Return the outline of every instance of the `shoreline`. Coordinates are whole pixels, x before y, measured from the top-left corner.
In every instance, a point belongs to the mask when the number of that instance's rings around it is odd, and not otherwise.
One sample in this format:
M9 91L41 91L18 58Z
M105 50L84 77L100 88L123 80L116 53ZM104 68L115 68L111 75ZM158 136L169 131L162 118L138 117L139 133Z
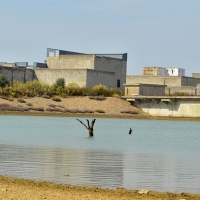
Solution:
M172 117L158 116L154 116L138 114L120 114L116 115L112 114L107 114L101 113L103 114L89 113L61 113L55 112L37 111L14 111L0 111L0 115L7 115L26 116L39 116L58 117L71 117L96 118L108 118L127 119L131 119L150 120L162 120L181 121L193 121L200 122L200 117Z
M23 98L24 102L20 102L17 98L13 98L11 102L8 97L8 99L2 98L0 96L0 115L11 115L34 116L47 116L70 117L80 117L87 118L85 117L94 118L111 118L130 119L134 119L157 120L165 120L188 121L195 121L200 122L200 117L175 117L167 116L169 117L161 116L152 116L144 112L140 109L132 105L128 102L118 97L106 97L105 100L100 101L92 99L87 96L82 97L76 96L75 97L61 98L61 102L56 102L51 99L47 99L40 97L27 98ZM5 106L9 107L9 106L21 109L31 109L27 111L19 111L11 110L13 111L3 110ZM37 111L37 108L42 108L44 111ZM102 113L98 113L97 111L103 111ZM66 112L65 110L68 110L72 112ZM54 105L54 108L50 107ZM34 108L36 110L30 110ZM55 110L61 111L59 112Z
M60 200L77 199L77 200L81 199L85 199L90 200L97 199L121 200L121 199L125 200L129 200L133 199L137 200L141 199L150 200L160 199L167 200L190 200L194 199L195 200L200 199L200 194L196 194L184 193L179 194L168 192L161 192L149 191L148 194L139 194L137 190L130 190L122 188L111 189L101 188L93 186L94 187L84 186L78 186L66 184L58 184L50 182L45 181L31 180L19 178L14 178L6 176L0 176L0 183L1 189L0 191L1 199L11 199L15 200L18 199L22 200L29 199L33 200L36 199L45 199Z

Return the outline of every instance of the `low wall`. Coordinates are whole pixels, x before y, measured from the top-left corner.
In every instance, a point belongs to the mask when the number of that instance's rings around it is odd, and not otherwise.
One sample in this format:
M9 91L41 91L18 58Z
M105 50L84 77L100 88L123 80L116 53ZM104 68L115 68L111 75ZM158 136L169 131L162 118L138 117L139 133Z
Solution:
M33 80L38 78L35 77L35 73L33 69L29 69L21 67L10 67L0 66L0 74L4 74L8 79L11 84L14 80L24 83L26 83L28 81L33 81Z
M165 90L165 94L169 95L167 94L181 93L185 93L189 95L197 95L197 87L193 86L182 86L178 87L166 87Z
M178 100L172 99L167 99L159 101L151 99L147 100L141 100L137 99L131 103L133 104L133 105L141 109L145 112L148 113L153 116L164 116L169 117L167 116L180 117L200 117L200 99L192 99L187 98L189 99L176 99Z

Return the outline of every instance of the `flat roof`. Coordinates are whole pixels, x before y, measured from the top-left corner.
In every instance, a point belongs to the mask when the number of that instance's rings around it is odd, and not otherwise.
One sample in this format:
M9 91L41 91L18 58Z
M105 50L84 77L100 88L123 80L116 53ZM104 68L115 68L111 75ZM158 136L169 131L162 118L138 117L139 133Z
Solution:
M57 49L51 48L47 48L47 57L56 57L60 55L94 55L100 57L108 57L112 58L119 59L126 61L127 61L127 53L111 54L95 54L97 53L92 54L80 53L78 52L68 51Z

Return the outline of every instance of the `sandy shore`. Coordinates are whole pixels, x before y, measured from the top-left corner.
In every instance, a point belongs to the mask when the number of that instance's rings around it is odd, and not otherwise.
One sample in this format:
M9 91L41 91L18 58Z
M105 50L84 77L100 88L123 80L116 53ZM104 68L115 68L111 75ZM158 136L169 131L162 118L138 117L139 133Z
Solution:
M82 187L63 184L56 184L48 182L27 180L23 179L19 179L0 176L0 200L39 200L43 199L54 200L134 200L142 200L140 199L149 200L191 200L195 200L200 199L200 195L181 193L183 194L175 194L167 192L155 192L149 191L148 194L140 194L135 190L127 190L122 188L118 188L115 190L107 189L103 189L95 187Z
M0 176L0 200L23 200L28 199L33 200L37 199L68 200L79 199L88 200L102 200L106 199L112 200L116 199L125 200L131 199L140 200L138 199L152 200L156 199L163 200L179 200L200 199L200 195L186 194L185 193L179 194L174 194L166 192L161 193L149 191L149 194L138 194L138 191L128 190L117 188L116 190L102 189L94 187L81 187L62 184L57 184L40 181L34 181ZM48 116L59 116L68 117L73 116L80 117L93 117L97 118L100 117L145 119L168 120L177 120L200 121L200 118L181 118L159 117L153 117L143 112L139 109L134 107L127 102L117 97L110 97L103 101L93 100L88 97L75 97L65 98L60 102L55 102L51 99L38 98L25 98L26 103L21 103L14 99L11 101L3 99L0 99L0 104L8 104L12 106L21 107L25 108L30 106L30 104L35 107L43 107L45 111L27 111L21 112L1 111L0 114L5 115L5 114L14 115L25 115ZM46 111L50 104L54 104L55 106L63 109L80 110L89 110L94 112L92 113L80 113L52 112ZM136 114L132 114L122 113L122 111L132 111L129 113L138 113ZM99 113L94 110L102 110L106 113Z

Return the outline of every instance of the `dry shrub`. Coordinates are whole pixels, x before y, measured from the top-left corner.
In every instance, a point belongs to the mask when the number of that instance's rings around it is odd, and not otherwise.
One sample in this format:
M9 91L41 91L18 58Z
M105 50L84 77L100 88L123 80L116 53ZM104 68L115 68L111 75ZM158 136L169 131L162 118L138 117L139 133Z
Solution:
M86 113L94 113L94 111L90 110L86 110Z
M51 97L48 95L42 95L42 98L50 99Z
M71 110L69 109L64 109L63 112L69 112L69 114Z
M23 105L17 105L17 107L23 107Z
M9 97L8 100L10 101L14 101L14 99Z
M90 96L89 98L93 100L96 100L101 101L106 100L106 97L102 96Z
M95 110L95 112L100 113L105 113L105 111L101 110Z
M48 106L53 108L57 106L58 105L52 104L48 104Z
M22 98L18 98L17 101L21 103L26 103L26 101Z
M40 111L44 111L44 108L42 107L30 107L29 110Z
M11 105L3 103L1 104L0 105L0 111L6 110L10 110L11 109Z
M51 99L54 101L61 102L62 100L58 97L52 97Z
M5 100L9 100L9 97L5 96L0 96L0 98Z
M66 108L64 106L60 105L58 105L58 107L62 108Z
M127 114L138 114L138 112L134 111L120 111L120 113Z

